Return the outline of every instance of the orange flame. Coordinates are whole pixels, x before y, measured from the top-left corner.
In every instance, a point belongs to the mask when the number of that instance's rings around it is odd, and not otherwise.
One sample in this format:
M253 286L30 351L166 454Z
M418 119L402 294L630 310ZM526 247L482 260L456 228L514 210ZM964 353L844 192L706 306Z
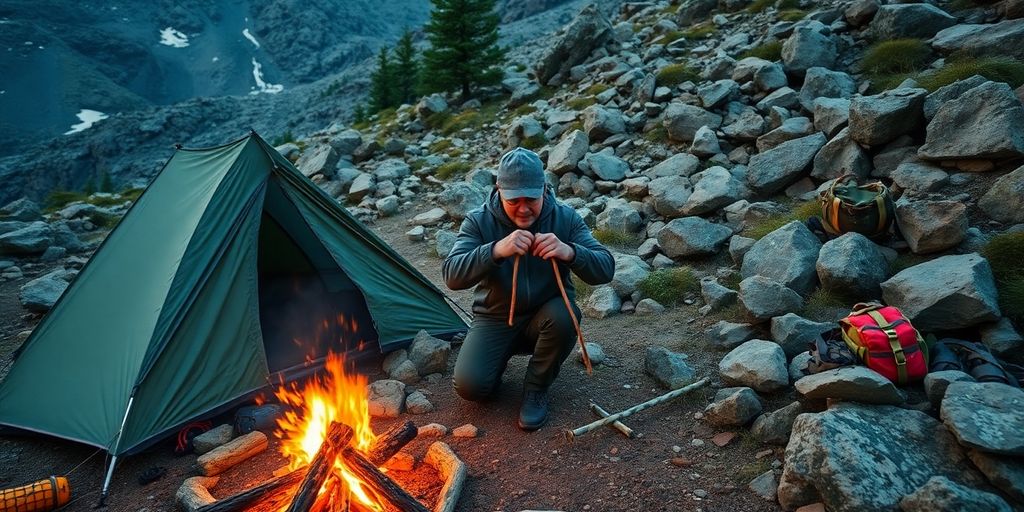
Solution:
M301 390L296 384L279 387L274 395L283 403L293 408L277 421L279 429L274 433L282 440L280 446L281 453L289 459L289 469L294 470L310 463L321 446L329 426L334 421L341 422L352 428L354 433L350 446L364 453L371 447L376 438L371 428L367 392L368 381L364 376L346 373L343 357L332 353L327 355L324 376L309 380ZM371 510L382 511L382 507L363 486L359 478L344 468L340 458L334 463L345 484L345 488L362 504Z

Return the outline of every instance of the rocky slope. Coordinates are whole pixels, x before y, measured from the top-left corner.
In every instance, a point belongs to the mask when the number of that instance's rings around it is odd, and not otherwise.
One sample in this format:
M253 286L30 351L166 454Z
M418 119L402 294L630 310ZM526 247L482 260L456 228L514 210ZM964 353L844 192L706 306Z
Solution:
M660 315L666 306L652 299L649 277L664 268L702 280L670 290L667 302L702 301L701 314L725 319L706 332L706 351L721 351L719 393L700 418L717 428L747 428L759 443L787 445L784 466L750 482L751 491L789 510L807 506L839 510L1004 510L1024 506L1024 423L1022 390L1002 383L978 383L965 372L938 372L902 389L862 366L805 376L806 342L834 325L856 300L880 300L900 308L921 332L982 341L999 356L1020 361L1021 304L1005 301L1015 293L1001 271L1008 262L989 261L993 241L1003 241L1020 254L1024 227L1024 107L1021 90L977 75L926 90L927 72L887 86L861 69L861 57L873 42L912 37L927 42L930 69L941 71L959 49L1015 53L1024 27L1020 3L1012 0L964 11L928 4L880 4L874 0L805 3L786 10L742 1L691 0L681 4L636 1L612 10L587 8L555 35L515 49L501 90L462 105L436 94L358 130L335 123L280 149L303 172L363 220L393 215L417 197L438 205L416 216L408 236L446 254L467 211L479 205L493 184L496 161L503 150L520 144L535 148L546 162L550 184L616 251L616 279L593 290L581 304L587 316ZM803 223L818 194L844 172L886 183L895 193L898 232L876 240L853 234L821 239ZM74 204L46 224L28 203L8 208L25 212L0 235L0 248L17 256L3 272L16 276L18 263L40 258L62 262L94 228L95 209ZM693 376L677 346L648 349L646 370L670 388ZM61 289L70 274L59 269L46 287L25 290ZM764 412L761 403L783 397L790 405Z

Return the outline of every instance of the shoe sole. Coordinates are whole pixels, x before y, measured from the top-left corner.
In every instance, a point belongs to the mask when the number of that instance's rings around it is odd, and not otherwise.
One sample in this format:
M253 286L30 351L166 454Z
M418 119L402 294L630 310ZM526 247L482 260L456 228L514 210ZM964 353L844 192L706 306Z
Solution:
M529 432L537 431L545 425L547 421L546 417L545 420L535 425L529 425L525 424L520 420L517 421L518 426L521 430Z

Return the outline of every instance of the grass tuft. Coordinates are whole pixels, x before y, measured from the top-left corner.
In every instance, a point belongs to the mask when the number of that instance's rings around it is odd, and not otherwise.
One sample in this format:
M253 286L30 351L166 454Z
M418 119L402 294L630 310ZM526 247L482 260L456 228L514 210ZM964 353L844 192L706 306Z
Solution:
M716 31L716 28L714 24L709 22L704 22L692 26L692 28L677 34L690 40L695 40L702 39L710 35Z
M538 133L538 134L528 137L522 140L519 145L524 148L532 150L538 149L542 147L547 143L547 139L544 133Z
M839 293L821 288L813 292L806 300L802 316L815 321L824 322L836 321L836 312L839 311L846 313L856 301L844 297Z
M666 143L668 139L667 129L662 126L657 126L643 134L644 139L650 142L655 143Z
M927 67L931 57L931 51L929 45L920 39L898 39L876 43L869 48L861 58L860 66L863 71L875 78L883 75L904 74L920 71Z
M439 139L430 144L428 151L431 153L436 154L444 152L453 146L453 142L449 139Z
M733 480L736 485L747 485L757 477L771 469L771 462L772 458L766 456L765 458L746 464L738 468L733 476ZM748 436L752 438L754 436Z
M605 245L622 248L634 248L640 245L643 241L643 235L639 233L632 234L606 228L594 229L592 233L595 239Z
M682 303L687 294L697 293L700 288L699 281L690 268L686 267L659 269L651 273L638 284L638 288L644 296L651 298L660 303L667 306Z
M755 57L770 61L777 61L781 60L781 54L783 42L779 41L772 41L751 49L739 55L738 60L749 57Z
M780 20L785 21L791 22L795 22L803 19L806 16L807 12L799 9L789 9L780 12L778 16Z
M518 117L527 115L537 111L537 108L531 104L524 104L516 108L512 113Z
M687 81L698 81L700 77L697 71L684 64L672 64L666 66L659 70L656 76L656 86L673 87Z
M996 282L999 295L1000 307L1004 315L1012 320L1019 326L1024 326L1024 233L1005 233L993 237L981 251L991 265Z
M591 285L585 282L575 274L571 274L571 279L576 292L576 298L579 300L583 300L587 298L592 294L594 287Z
M748 237L758 240L772 232L795 220L797 221L804 222L813 216L821 216L821 205L816 201L808 201L806 202L797 204L790 213L770 216L759 221L745 228L743 234Z
M569 108L579 111L597 103L596 97L590 96L584 96L582 97L578 97L571 99L566 103Z
M997 57L975 58L969 57L947 60L944 66L937 70L924 72L916 78L919 84L930 91L934 91L941 87L975 75L980 75L989 80L999 82L1005 82L1013 88L1017 88L1024 84L1024 62L1010 57L1001 56Z
M469 163L461 160L452 160L439 166L435 172L435 176L439 179L446 180L453 177L465 174L469 171L471 167Z
M588 87L582 94L595 96L611 88L612 87L608 85L603 83L597 83Z

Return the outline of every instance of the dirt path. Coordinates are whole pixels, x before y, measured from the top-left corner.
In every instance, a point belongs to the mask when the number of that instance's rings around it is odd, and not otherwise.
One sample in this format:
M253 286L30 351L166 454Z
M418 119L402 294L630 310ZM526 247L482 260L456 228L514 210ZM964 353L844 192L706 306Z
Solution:
M704 351L699 334L712 319L696 320L698 305L675 308L655 317L617 316L602 320L586 319L583 324L585 338L602 345L610 360L588 378L581 364L570 359L552 390L552 415L548 425L536 433L522 433L515 425L527 357L517 357L510 363L497 401L483 406L463 401L450 389L450 373L440 382L419 385L436 407L430 414L402 417L420 425L435 422L454 428L469 422L479 428L482 436L472 439L443 438L468 465L470 476L459 503L459 511L563 510L568 511L777 511L778 505L758 497L747 489L747 483L782 459L782 448L760 445L741 429L729 446L717 447L710 439L719 432L693 418L709 401L715 390L708 389L635 415L625 422L643 436L629 441L611 429L595 431L569 444L561 432L594 421L587 405L592 399L611 412L621 410L665 392L643 373L643 353L649 344L689 353L692 366L717 384L717 365L723 354ZM118 463L108 511L174 511L174 493L181 481L191 474L194 456L174 457L170 441ZM0 440L0 487L8 487L54 474L65 474L97 450L55 439L2 436ZM414 204L393 218L377 220L370 227L440 287L439 261L427 243L406 240L407 220L427 207ZM213 492L222 497L264 479L283 462L274 449L227 473ZM9 360L12 336L26 327L16 298L19 282L0 283L0 341L0 363ZM70 475L75 501L67 510L86 511L95 503L102 478L103 453L94 456ZM144 487L137 482L140 472L155 466L167 467L166 477ZM787 404L793 397L779 396L765 399L766 412ZM409 450L420 457L433 439L418 439ZM468 310L471 292L449 293ZM382 431L400 420L375 421L374 430ZM371 379L384 377L375 367Z

